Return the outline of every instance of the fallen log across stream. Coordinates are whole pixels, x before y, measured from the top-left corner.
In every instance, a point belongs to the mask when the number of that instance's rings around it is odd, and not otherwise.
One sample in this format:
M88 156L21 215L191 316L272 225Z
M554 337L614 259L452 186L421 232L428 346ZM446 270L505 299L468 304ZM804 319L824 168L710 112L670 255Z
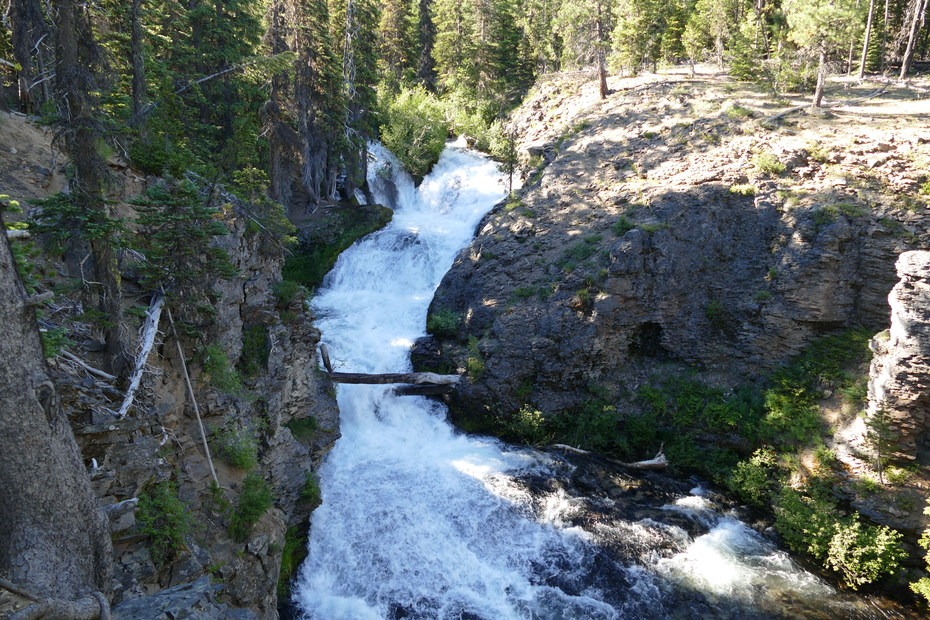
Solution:
M664 453L664 442L655 457L651 459L635 462L623 462L604 457L600 457L609 462L623 467L642 470L652 470L665 469L669 463ZM552 444L548 447L555 449L559 449L565 452L588 456L598 456L595 453L563 444Z
M321 344L320 351L324 366L331 380L335 383L358 384L405 384L394 389L394 393L398 395L434 395L447 393L452 391L461 379L461 375L440 374L428 372L394 373L384 373L376 374L335 372L330 359L328 349L325 344Z

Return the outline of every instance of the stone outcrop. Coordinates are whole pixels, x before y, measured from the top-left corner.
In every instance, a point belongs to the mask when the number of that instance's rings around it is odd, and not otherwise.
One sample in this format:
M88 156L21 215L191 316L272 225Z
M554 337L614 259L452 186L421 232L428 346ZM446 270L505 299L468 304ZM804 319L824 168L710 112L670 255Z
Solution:
M926 151L930 127L916 125L907 133L876 129L861 135L840 135L846 126L837 124L819 137L808 127L803 141L792 132L769 132L753 120L753 112L727 113L727 104L706 99L726 95L668 81L616 94L601 103L582 87L578 114L572 118L570 102L555 109L529 102L517 112L532 169L518 198L501 204L480 224L476 239L457 259L437 291L430 312L459 318L457 330L420 343L415 351L418 369L468 370L469 378L454 395L452 409L455 416L507 415L527 403L549 415L572 411L595 393L609 392L612 399L632 395L654 371L670 363L701 371L714 383L731 385L760 376L804 349L816 336L860 324L880 331L887 322L886 298L895 281L892 265L898 255L929 240L926 211L902 208L909 200L921 204L915 156ZM690 88L694 97L677 96ZM553 100L567 101L560 90Z
M896 264L900 281L894 287L888 297L891 313L891 327L874 338L870 343L874 354L870 370L868 418L878 424L885 424L895 457L925 462L930 448L930 350L930 251L912 251L901 254Z

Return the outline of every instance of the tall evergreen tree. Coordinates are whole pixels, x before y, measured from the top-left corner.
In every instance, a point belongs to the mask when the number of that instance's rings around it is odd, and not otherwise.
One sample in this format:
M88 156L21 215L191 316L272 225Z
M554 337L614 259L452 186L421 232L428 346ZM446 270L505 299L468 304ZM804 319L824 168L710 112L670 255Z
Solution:
M378 45L383 75L389 79L396 89L413 72L416 58L412 55L416 47L412 35L414 31L410 3L406 0L383 0L378 31Z
M83 241L89 243L94 259L95 279L98 284L101 309L109 321L105 337L111 368L118 374L122 374L128 362L128 350L122 328L122 297L120 272L115 247L114 228L108 224L111 218L104 196L107 168L97 149L102 136L98 115L96 94L101 88L98 77L104 73L103 54L92 29L88 6L72 0L59 0L54 4L57 11L57 87L63 113L65 147L75 167L70 195L80 220L76 224Z

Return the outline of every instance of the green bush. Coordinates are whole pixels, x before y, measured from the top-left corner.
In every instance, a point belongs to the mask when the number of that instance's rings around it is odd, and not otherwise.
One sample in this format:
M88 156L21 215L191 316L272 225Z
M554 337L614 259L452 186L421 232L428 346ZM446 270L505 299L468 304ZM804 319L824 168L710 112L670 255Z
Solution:
M260 375L266 370L270 353L270 344L267 326L259 324L246 327L243 331L243 344L238 365L240 372L247 378L252 379Z
M485 372L485 363L479 348L479 340L475 337L470 337L468 343L468 348L469 354L466 360L466 369L469 375L475 380Z
M834 534L830 542L825 565L840 573L845 583L854 590L860 586L871 583L883 575L895 573L901 561L906 555L900 545L902 534L885 526L872 526L860 524L857 514L850 519L837 524Z
M426 328L428 333L441 338L452 338L457 334L461 320L460 314L448 309L441 309L428 315Z
M921 596L930 604L930 578L924 577L916 581L911 583L910 587L912 591ZM925 549L930 549L930 528L926 528L923 532L919 541L919 545ZM930 552L924 556L926 567L930 572ZM924 515L930 516L930 501L924 509Z
M217 389L232 395L240 393L242 388L241 380L237 371L230 363L225 351L218 344L206 345L202 353L202 369L207 376L210 384Z
M245 471L251 471L258 463L258 447L255 439L251 432L226 428L214 434L214 440L217 445L217 454L226 462L232 466Z
M766 152L756 154L751 160L755 168L761 173L772 176L778 176L784 173L786 169L785 164L779 161L777 157L772 153Z
M283 280L273 285L273 293L276 299L277 305L282 308L286 308L298 299L305 299L308 295L307 289L299 283L289 280Z
M396 155L410 174L416 177L424 177L437 161L444 148L449 132L442 105L437 98L421 86L410 89L403 89L397 97L386 105L381 130L381 139L385 146Z
M149 537L151 557L157 566L164 566L174 559L179 551L185 548L184 539L190 529L190 517L187 506L179 499L176 485L171 482L161 482L148 488L140 497L136 517L139 523L141 533Z
M547 427L546 419L540 411L525 404L520 410L502 420L505 436L515 441L534 446L541 446L551 441L552 435Z
M293 419L285 424L295 438L302 443L306 444L310 444L318 431L319 427L317 419L311 416L305 418Z
M772 498L780 483L783 473L778 466L777 457L774 451L770 447L758 448L749 459L738 463L730 476L728 486L744 501L758 508L770 507Z
M306 502L314 507L318 506L321 502L321 491L318 478L313 472L307 472L305 481L300 493L300 497L302 501Z
M611 229L615 235L622 236L637 226L625 215L622 215L612 224Z
M291 526L286 530L277 589L279 600L286 600L291 582L307 555L307 535L296 526Z
M273 496L270 488L261 475L255 472L251 472L244 478L236 511L232 515L229 530L230 536L238 542L245 542L253 526L273 504Z
M860 523L858 514L854 513L850 518L842 516L833 501L823 492L818 493L809 489L802 491L786 487L781 490L775 501L776 528L792 550L807 553L822 562L824 566L840 573L845 584L852 589L871 583L880 577L895 572L905 554L900 544L901 534L885 526L871 526Z

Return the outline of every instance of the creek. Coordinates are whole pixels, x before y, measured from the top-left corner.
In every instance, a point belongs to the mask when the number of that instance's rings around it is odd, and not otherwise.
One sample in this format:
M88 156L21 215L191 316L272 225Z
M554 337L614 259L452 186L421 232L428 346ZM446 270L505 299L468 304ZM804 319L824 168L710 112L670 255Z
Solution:
M846 596L802 568L764 536L733 515L725 501L694 482L685 483L654 474L637 475L608 472L610 492L577 463L559 455L510 446L491 438L461 434L447 422L443 404L420 396L393 396L389 386L338 385L342 435L320 470L323 503L312 515L308 555L293 589L295 601L306 617L316 620L417 619L507 620L511 619L722 618L852 618L891 617L865 598ZM311 304L337 371L372 373L410 371L409 351L414 340L424 334L427 308L442 277L485 213L506 195L505 182L495 163L457 144L448 146L434 169L417 188L391 155L376 144L368 181L377 201L394 209L393 223L345 250Z

